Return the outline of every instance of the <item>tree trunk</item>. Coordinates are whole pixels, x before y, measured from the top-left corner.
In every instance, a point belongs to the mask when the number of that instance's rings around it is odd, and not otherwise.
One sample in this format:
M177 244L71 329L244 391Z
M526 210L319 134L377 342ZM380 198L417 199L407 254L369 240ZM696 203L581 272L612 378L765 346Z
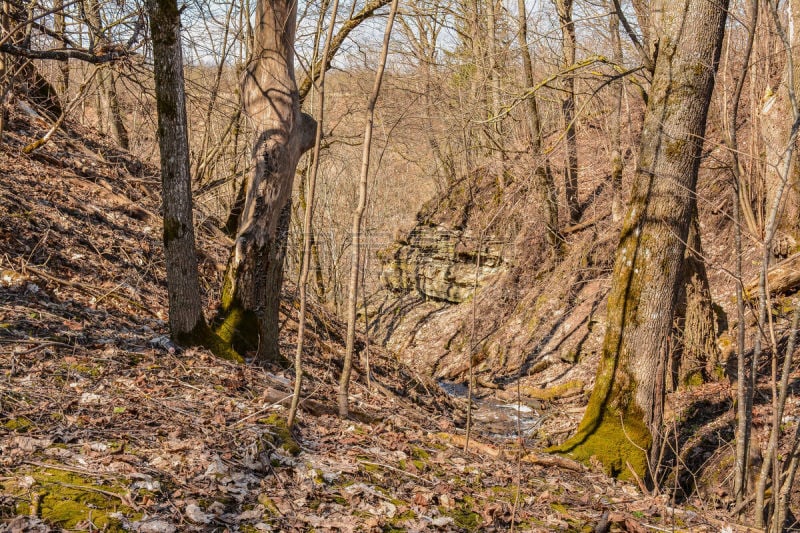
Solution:
M346 350L338 392L338 412L341 417L348 417L349 407L348 391L355 345L356 315L360 259L361 225L367 201L367 190L370 162L370 153L376 104L379 96L387 60L393 23L397 13L399 0L392 0L390 13L385 27L381 57L379 63L367 108L361 170L359 182L359 192L358 203L353 215L352 227L353 247L348 290Z
M578 195L578 162L575 105L575 90L574 77L570 74L563 74L562 79L562 86L564 93L562 104L562 110L566 132L566 147L565 190L569 224L576 224L581 218L581 208ZM572 15L573 7L573 0L555 0L561 26L562 40L563 67L566 68L574 65L576 58L576 39L575 28Z
M800 182L798 170L798 161L800 154L798 150L786 151L794 120L788 83L790 78L788 70L791 64L793 69L793 90L795 99L800 97L800 25L800 0L791 0L787 5L789 13L788 37L791 43L792 61L786 64L781 82L774 94L767 100L762 109L762 125L761 132L765 142L766 157L765 196L765 211L769 212L781 187L787 157L792 159L787 183L781 198L781 209L777 224L777 232L773 243L772 252L775 257L784 258L797 251L800 240Z
M621 121L623 96L625 88L624 79L620 79L614 82L610 126L611 156L612 220L619 223L624 215L624 206L622 186L622 179L624 167L621 142ZM620 22L619 17L612 4L610 11L610 30L613 53L613 60L616 65L621 66L624 59L619 28Z
M290 200L295 170L301 155L313 146L315 122L311 117L300 112L294 69L294 44L296 13L296 3L286 0L259 0L256 9L254 47L243 81L242 91L245 115L251 123L254 132L253 171L247 182L243 211L239 221L236 240L228 265L222 295L219 331L221 337L243 350L256 350L256 358L262 362L277 361L280 356L278 341L278 319L286 239L280 232L286 230L291 212Z
M104 98L105 114L109 121L109 129L116 144L120 147L126 150L129 148L129 137L121 112L116 86L116 81L117 77L111 65L102 73L101 84Z
M189 170L189 155L180 29L180 16L176 0L147 0L146 7L149 15L153 49L155 88L158 114L158 135L161 158L162 191L164 215L164 247L169 299L169 322L172 335L177 341L183 341L205 326L199 285L193 221L191 181Z
M129 137L121 113L116 87L116 75L113 70L113 66L104 67L99 77L97 100L98 105L97 112L102 131L108 131L118 146L127 150L129 146ZM100 10L100 3L96 0L88 0L85 7L87 21L89 26L90 46L96 53L109 45L109 41L103 32L103 23ZM181 74L181 87L183 87L183 79ZM101 117L105 117L107 124L103 121Z
M58 36L62 39L62 44L66 34L66 26L64 0L55 0L54 5L55 12L54 15L54 30ZM70 68L68 59L60 62L59 69L61 73L61 78L59 81L59 91L63 98L67 98L68 96L70 77Z
M526 101L528 140L530 152L537 163L534 173L534 188L537 195L539 207L545 211L545 221L547 229L547 238L553 257L558 255L560 243L558 216L557 194L548 160L542 149L543 145L541 119L535 94L531 95ZM523 64L524 82L527 88L533 87L535 83L529 45L527 39L527 14L525 0L518 0L518 42Z
M664 378L668 343L683 270L685 247L692 215L694 194L708 109L725 26L727 1L684 0L670 5L666 14L665 35L661 38L653 81L642 133L639 158L630 205L624 223L616 258L608 304L607 327L594 389L576 435L554 450L585 461L596 455L611 475L630 477L630 469L642 478L651 475L652 455L659 448L662 425Z
M703 258L699 224L695 208L695 213L690 227L685 255L683 283L679 298L678 310L683 340L679 358L675 367L678 386L694 385L702 383L721 375L719 366L719 352L716 342L716 317L711 296L708 278Z

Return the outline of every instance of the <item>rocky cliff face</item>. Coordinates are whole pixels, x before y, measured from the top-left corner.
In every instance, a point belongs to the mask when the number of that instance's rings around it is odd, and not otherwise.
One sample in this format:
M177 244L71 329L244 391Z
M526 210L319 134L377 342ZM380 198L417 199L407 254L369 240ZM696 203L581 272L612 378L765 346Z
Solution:
M476 290L485 287L508 269L508 257L504 257L506 242L495 237L478 238L463 231L436 224L420 224L412 230L408 237L394 243L389 249L378 252L382 267L381 280L386 288L397 293L416 292L421 298L457 304L463 303L472 298Z
M595 352L602 338L603 300L618 232L610 220L602 219L565 240L558 260L551 258L529 180L517 178L500 183L488 168L454 183L447 192L427 203L417 216L417 225L378 254L382 267L381 279L385 289L373 298L368 309L371 336L394 352L402 361L422 373L448 379L461 380L469 369L469 353L483 382L496 381L543 366L568 365Z

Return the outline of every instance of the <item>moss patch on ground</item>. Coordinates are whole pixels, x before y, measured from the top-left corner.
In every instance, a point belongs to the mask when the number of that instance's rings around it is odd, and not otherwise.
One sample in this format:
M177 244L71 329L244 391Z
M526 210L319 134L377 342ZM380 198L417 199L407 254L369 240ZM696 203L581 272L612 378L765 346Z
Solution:
M595 459L602 464L607 475L624 480L633 480L631 470L642 479L646 478L648 469L647 455L651 442L651 435L643 423L634 416L626 417L625 422L611 413L604 413L594 430L581 432L561 445L550 448L547 452L563 454L585 464L589 464Z
M0 487L4 493L14 496L17 500L15 512L21 515L37 515L51 525L68 530L88 528L94 528L105 531L118 532L125 531L120 519L115 517L118 512L131 521L141 518L140 514L124 503L127 499L127 490L119 484L98 480L72 472L64 471L53 468L37 468L29 470L16 472L16 475L1 482Z
M299 445L294 438L287 424L286 419L277 414L273 414L267 417L259 419L258 423L270 426L273 439L272 444L293 455L298 455L301 450Z

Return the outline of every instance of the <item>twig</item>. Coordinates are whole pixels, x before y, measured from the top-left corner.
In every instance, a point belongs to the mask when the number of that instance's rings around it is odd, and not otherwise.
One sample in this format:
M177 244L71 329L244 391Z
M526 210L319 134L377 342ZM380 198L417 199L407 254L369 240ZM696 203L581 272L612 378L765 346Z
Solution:
M385 464L368 461L359 459L359 462L362 464L384 468L394 471L413 478L423 482L429 485L434 485L431 481L401 469Z
M40 350L49 346L58 346L70 348L75 348L79 345L72 345L60 342L54 341L45 341L40 344L29 349L19 352L12 352L10 353L6 352L7 355L26 355Z

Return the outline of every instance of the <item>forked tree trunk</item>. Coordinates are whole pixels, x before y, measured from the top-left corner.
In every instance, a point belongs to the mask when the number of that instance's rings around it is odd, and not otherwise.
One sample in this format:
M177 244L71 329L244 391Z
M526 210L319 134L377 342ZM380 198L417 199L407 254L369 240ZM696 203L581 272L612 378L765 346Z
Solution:
M313 146L315 127L314 119L300 112L294 69L294 44L296 17L296 3L289 0L259 0L256 11L253 53L244 76L242 92L245 115L251 123L254 136L252 154L254 170L247 182L244 206L239 222L235 244L228 264L222 295L219 332L222 338L243 350L255 350L260 362L277 361L280 356L278 340L280 296L286 240L279 230L287 227L291 212L290 199L296 166L302 154Z
M630 469L643 479L649 475L649 455L658 450L662 426L664 379L668 343L683 270L685 247L692 215L694 194L708 109L725 26L727 1L683 0L669 5L665 20L665 34L661 39L648 106L645 116L635 181L616 256L607 314L607 327L594 389L576 435L552 451L568 454L584 462L595 456L613 476L631 477Z

